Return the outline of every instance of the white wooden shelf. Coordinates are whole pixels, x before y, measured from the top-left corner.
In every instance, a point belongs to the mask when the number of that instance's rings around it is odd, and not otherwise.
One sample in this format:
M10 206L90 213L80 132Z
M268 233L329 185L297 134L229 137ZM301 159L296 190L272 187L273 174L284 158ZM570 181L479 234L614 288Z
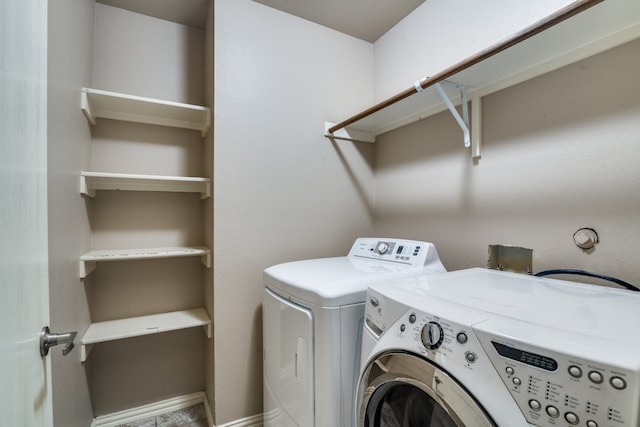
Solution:
M337 124L326 122L324 135L329 138L369 142L375 142L376 136L446 110L446 106L435 89L427 86L440 79L446 79L465 86L473 106L472 110L481 108L480 101L482 97L612 48L640 37L640 0L606 0L500 52L476 62L472 58L430 77L419 80L426 89L419 91L412 87ZM473 111L472 125L476 126L471 137L472 148L479 157L480 122L481 118L477 111ZM460 96L449 90L453 103L460 105Z
M137 260L163 258L170 258L183 257L200 256L202 262L207 268L211 268L211 257L209 248L198 246L191 247L168 247L135 249L101 250L90 251L80 257L80 277L84 278L96 268L96 263L105 262Z
M95 126L97 118L105 118L133 122L159 125L196 130L200 131L203 138L210 128L211 110L207 107L143 97L89 88L82 88L81 108L88 121Z
M187 192L201 193L201 200L210 197L211 189L210 178L148 175L95 172L86 172L82 171L80 177L80 193L94 198L97 190L118 190L141 191Z
M204 308L193 309L122 319L92 323L85 333L81 340L81 361L85 362L93 344L147 335L203 326L208 338L211 338L211 319Z

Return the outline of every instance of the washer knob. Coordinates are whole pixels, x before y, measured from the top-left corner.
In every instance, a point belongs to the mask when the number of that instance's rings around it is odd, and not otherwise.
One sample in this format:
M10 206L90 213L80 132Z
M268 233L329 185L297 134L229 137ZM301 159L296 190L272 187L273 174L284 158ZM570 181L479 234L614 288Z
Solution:
M422 342L427 349L436 349L440 347L444 339L444 331L441 325L434 321L430 321L422 328L421 337Z
M377 244L376 250L379 254L383 255L388 252L389 249L389 245L388 244L384 242L381 242Z

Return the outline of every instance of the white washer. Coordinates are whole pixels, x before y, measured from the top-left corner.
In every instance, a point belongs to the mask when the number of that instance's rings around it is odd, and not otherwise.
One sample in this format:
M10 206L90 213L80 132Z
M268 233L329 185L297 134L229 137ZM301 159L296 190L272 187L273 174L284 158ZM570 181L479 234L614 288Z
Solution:
M400 278L415 275L440 273L445 271L433 243L392 239L358 238L347 256L290 262L267 268L264 273L263 326L264 366L264 426L336 427L352 425L354 389L358 376L366 290L368 283L385 278Z
M361 374L357 388L356 419L359 426L483 427L488 426L514 427L531 426L640 427L640 335L636 329L640 323L640 293L624 290L483 269L471 269L441 274L373 284L368 291L363 338Z

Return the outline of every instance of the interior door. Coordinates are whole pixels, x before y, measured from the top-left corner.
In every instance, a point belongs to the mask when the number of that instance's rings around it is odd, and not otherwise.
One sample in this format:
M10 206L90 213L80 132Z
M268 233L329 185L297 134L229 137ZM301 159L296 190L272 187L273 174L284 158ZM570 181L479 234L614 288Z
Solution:
M2 425L39 427L53 425L52 416L50 359L41 357L39 351L39 333L44 325L48 325L49 311L47 247L47 154L46 150L47 132L46 94L47 86L47 1L1 0L0 5L0 109L0 348L0 412Z

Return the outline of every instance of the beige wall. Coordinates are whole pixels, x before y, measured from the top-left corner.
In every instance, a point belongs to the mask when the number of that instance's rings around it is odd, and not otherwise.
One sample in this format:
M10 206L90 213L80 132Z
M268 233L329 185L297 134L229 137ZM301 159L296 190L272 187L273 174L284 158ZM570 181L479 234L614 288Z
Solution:
M80 338L90 324L90 317L86 299L85 289L78 276L78 257L89 249L90 243L89 225L85 204L79 194L79 171L90 167L90 135L87 123L79 109L80 87L90 84L94 15L94 0L77 1L73 0L60 0L49 3L48 36L48 208L49 234L50 298L51 327L53 332L79 331L76 340L77 347L66 356L62 356L60 346L51 350L54 424L58 426L75 427L87 427L93 418L84 366L80 363Z
M356 237L370 234L372 229L372 146L340 142L335 145L322 136L324 120L337 120L372 101L372 45L277 11L248 0L223 0L215 2L215 30L214 233L215 423L220 424L262 413L262 341L261 328L262 269L289 260L345 254Z
M640 235L640 170L637 166L640 159L640 87L637 83L640 66L640 41L635 41L486 97L483 101L483 157L475 164L462 145L461 131L447 112L380 136L376 145L375 187L376 191L376 214L375 233L416 237L434 242L446 267L451 270L486 265L488 244L502 244L523 246L534 249L534 271L552 268L577 268L615 276L636 284L640 283L636 260ZM602 240L592 252L584 252L573 244L572 235L579 227L594 227Z
M97 3L93 64L93 83L96 88L180 102L203 105L205 97L203 73L204 67L204 35L202 30L154 18Z

